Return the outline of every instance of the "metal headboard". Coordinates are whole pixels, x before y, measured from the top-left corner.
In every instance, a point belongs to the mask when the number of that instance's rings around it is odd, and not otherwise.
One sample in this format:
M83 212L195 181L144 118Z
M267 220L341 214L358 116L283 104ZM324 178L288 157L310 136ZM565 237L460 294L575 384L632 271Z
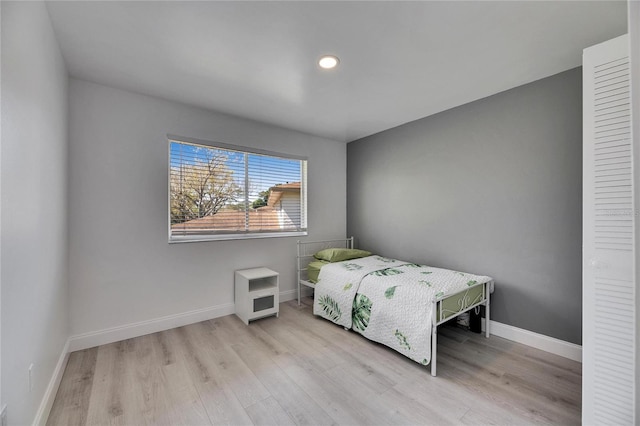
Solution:
M308 281L307 272L307 266L313 259L313 255L318 251L330 248L354 248L354 236L348 238L317 241L297 241L297 255L296 259L297 271L298 304L300 305L301 291L301 284L312 288L316 285Z

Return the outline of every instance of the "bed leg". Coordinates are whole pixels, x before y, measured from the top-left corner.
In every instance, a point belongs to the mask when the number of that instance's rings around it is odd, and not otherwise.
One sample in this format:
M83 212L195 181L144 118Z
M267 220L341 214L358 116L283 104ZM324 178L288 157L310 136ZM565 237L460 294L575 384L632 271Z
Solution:
M436 369L437 347L437 327L434 323L432 326L431 350L431 376L435 377L436 375Z
M486 286L486 294L487 296L485 306L485 328L486 338L490 338L490 289L488 283Z

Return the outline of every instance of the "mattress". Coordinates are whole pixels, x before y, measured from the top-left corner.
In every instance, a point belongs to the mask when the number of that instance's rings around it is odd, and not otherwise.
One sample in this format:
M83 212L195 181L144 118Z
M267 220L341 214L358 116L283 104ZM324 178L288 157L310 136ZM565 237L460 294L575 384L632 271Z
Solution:
M484 288L481 286L476 286L468 289L468 291L455 294L443 299L442 303L437 305L437 317L439 321L441 321L458 314L458 313L475 304L484 297ZM323 266L330 263L323 260L314 260L308 264L307 271L308 281L315 283L317 282L320 270Z

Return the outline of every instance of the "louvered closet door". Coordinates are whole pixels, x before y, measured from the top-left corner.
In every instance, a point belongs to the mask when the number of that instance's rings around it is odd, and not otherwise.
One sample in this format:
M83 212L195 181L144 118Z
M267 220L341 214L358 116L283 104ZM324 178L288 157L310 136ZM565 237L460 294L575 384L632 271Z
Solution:
M628 42L626 35L584 50L583 60L584 142L583 165L583 424L635 424L634 412L635 372L635 294L633 232L634 222L632 190L632 168Z

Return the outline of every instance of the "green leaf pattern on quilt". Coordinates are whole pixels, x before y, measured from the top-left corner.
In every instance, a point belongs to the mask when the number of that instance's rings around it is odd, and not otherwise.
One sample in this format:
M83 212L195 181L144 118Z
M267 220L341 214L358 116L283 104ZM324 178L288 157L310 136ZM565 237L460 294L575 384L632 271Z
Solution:
M421 268L426 266L414 263L408 263L401 266L415 268Z
M467 285L470 286L476 285L478 282L475 280L471 280L467 282Z
M395 293L397 286L393 286L388 288L387 289L385 292L385 297L388 299L392 299Z
M326 295L319 298L319 304L322 308L326 315L334 322L338 321L341 317L341 312L338 303L329 296Z
M418 281L419 284L427 287L431 287L433 285L429 282L424 280L422 280Z
M401 332L397 329L396 329L394 334L398 341L401 347L408 349L406 350L411 350L411 347L407 340L407 337Z
M353 327L360 331L364 331L368 326L371 313L372 303L370 299L366 296L362 294L357 294L355 298L354 298L352 315Z
M350 271L359 270L363 268L362 266L354 263L342 263L341 266Z
M422 272L420 273L422 274L426 274L424 275L432 274L432 271L424 271Z
M395 262L395 260L379 256L376 256L375 259L386 263L391 263Z
M351 283L346 284L343 288L343 291L346 291L352 288L353 284Z
M378 276L378 277L387 276L391 276L401 274L404 272L397 269L391 268L385 268L387 269L378 270L371 273L371 275Z

